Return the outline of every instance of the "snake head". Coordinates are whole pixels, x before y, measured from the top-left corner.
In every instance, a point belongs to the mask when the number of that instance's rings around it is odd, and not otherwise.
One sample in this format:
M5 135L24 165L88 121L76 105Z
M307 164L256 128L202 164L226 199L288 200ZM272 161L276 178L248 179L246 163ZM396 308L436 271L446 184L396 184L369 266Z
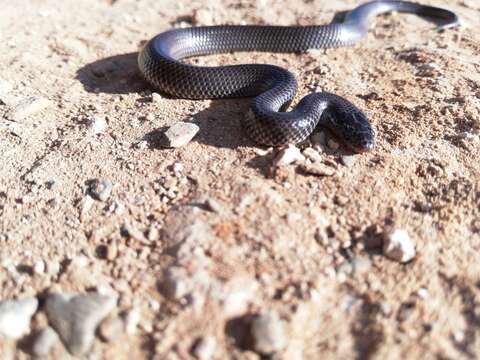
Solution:
M359 110L355 107L351 106L343 107L335 107L333 106L328 108L323 112L321 122L334 133L334 135L338 137L346 147L355 152L360 153L371 151L375 147L374 132L370 125L366 116Z

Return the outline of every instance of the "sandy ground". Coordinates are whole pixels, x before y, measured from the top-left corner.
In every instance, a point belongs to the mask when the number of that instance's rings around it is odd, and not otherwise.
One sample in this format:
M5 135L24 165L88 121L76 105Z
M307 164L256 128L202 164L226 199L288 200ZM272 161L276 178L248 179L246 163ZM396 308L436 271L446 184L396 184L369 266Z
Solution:
M317 88L345 96L366 111L377 134L377 148L369 154L355 155L347 167L341 163L341 150L319 150L322 163L334 171L332 176L309 176L293 164L274 169L276 150L260 149L246 137L241 124L249 100L190 101L153 95L154 90L141 78L136 66L136 51L152 36L173 26L221 24L327 24L337 12L351 9L357 1L284 1L262 0L194 1L152 0L2 1L0 19L0 261L0 300L37 296L41 303L23 339L0 338L1 358L29 358L35 334L47 324L42 304L50 292L80 293L107 288L116 293L119 299L109 317L123 319L132 308L140 314L138 328L116 331L112 338L97 336L86 358L231 359L261 359L255 322L264 313L276 314L268 331L275 359L462 359L480 357L480 139L480 3L474 0L423 0L428 4L449 7L461 16L464 27L437 33L430 22L412 15L395 14L377 17L367 38L353 47L298 54L243 53L219 55L195 60L198 64L259 63L278 64L298 74L299 98ZM195 122L201 130L188 146L165 150L155 143L160 131L178 121ZM416 256L408 263L395 262L382 254L382 244L391 230L405 229L416 247ZM113 183L112 193L101 200L90 197L92 179L107 179ZM58 341L50 351L50 358L69 358L66 348Z

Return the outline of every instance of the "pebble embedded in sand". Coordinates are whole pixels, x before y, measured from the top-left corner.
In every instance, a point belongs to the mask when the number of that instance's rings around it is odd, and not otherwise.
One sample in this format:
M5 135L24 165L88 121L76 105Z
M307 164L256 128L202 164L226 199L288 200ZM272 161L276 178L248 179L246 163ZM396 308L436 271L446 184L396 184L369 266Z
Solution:
M95 335L95 331L100 322L112 311L115 306L117 301L116 297L112 296L103 295L99 293L75 294L63 294L57 293L49 296L46 301L45 308L49 323L57 332L71 354L76 355L82 355L87 353L91 348Z
M261 314L252 321L251 327L251 331L254 343L254 350L261 354L268 355L283 349L286 345L287 341L285 331L284 323L275 312L268 312L270 313Z
M393 260L398 262L405 263L413 259L416 253L414 245L409 235L405 230L401 229L397 229L387 234L384 240L383 249L384 255Z
M289 146L281 150L277 156L274 161L274 165L278 167L278 166L282 166L291 164L297 162L303 162L305 159L305 157L296 146L292 145L287 145Z
M0 335L15 339L19 339L29 330L31 317L37 309L38 305L38 300L35 298L24 298L26 299L12 300L8 300L0 302Z
M184 122L175 122L169 129L165 131L163 141L160 142L162 146L175 148L184 146L190 142L198 132L200 129L196 124Z

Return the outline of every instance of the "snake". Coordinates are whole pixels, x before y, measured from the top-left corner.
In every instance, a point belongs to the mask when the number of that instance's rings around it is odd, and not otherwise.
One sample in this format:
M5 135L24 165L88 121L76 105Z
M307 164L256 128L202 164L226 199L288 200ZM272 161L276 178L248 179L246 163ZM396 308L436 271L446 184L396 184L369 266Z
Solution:
M375 133L366 116L358 107L344 97L328 92L311 93L302 98L289 112L288 109L297 91L297 83L293 72L278 66L267 64L243 64L219 66L196 66L181 60L198 56L239 51L251 51L285 53L302 53L311 49L330 48L352 45L367 35L370 19L380 14L394 11L419 15L437 23L439 30L459 25L459 19L454 12L441 8L404 1L378 0L362 4L345 13L341 21L323 25L299 26L251 25L223 25L174 28L161 33L149 40L138 54L138 66L145 79L157 89L175 98L194 99L251 98L250 108L244 116L243 123L247 135L255 142L261 145L273 147L300 143L306 140L318 126L326 127L347 149L359 154L375 148Z

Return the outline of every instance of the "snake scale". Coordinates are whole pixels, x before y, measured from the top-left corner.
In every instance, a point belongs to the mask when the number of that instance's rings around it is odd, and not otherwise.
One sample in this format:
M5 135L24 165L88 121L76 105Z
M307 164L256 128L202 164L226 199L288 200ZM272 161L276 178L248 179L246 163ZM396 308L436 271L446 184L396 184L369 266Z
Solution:
M185 58L203 55L236 51L303 52L309 49L340 47L354 44L367 34L369 19L377 15L392 11L411 13L434 19L441 29L458 25L459 21L455 13L444 9L405 1L378 0L363 4L346 13L342 22L315 26L292 26L234 25L197 27L173 29L159 34L149 41L139 53L138 64L143 75L153 86L175 97L191 99L207 99L241 97L252 97L250 111L246 114L244 122L247 134L257 143L269 146L280 146L285 144L302 142L311 134L317 125L328 127L348 149L359 153L371 150L376 145L374 132L365 115L354 105L343 97L328 92L312 93L306 96L291 110L287 109L296 92L297 86L294 75L289 71L277 66L265 64L246 64L210 67L193 66L179 61Z

